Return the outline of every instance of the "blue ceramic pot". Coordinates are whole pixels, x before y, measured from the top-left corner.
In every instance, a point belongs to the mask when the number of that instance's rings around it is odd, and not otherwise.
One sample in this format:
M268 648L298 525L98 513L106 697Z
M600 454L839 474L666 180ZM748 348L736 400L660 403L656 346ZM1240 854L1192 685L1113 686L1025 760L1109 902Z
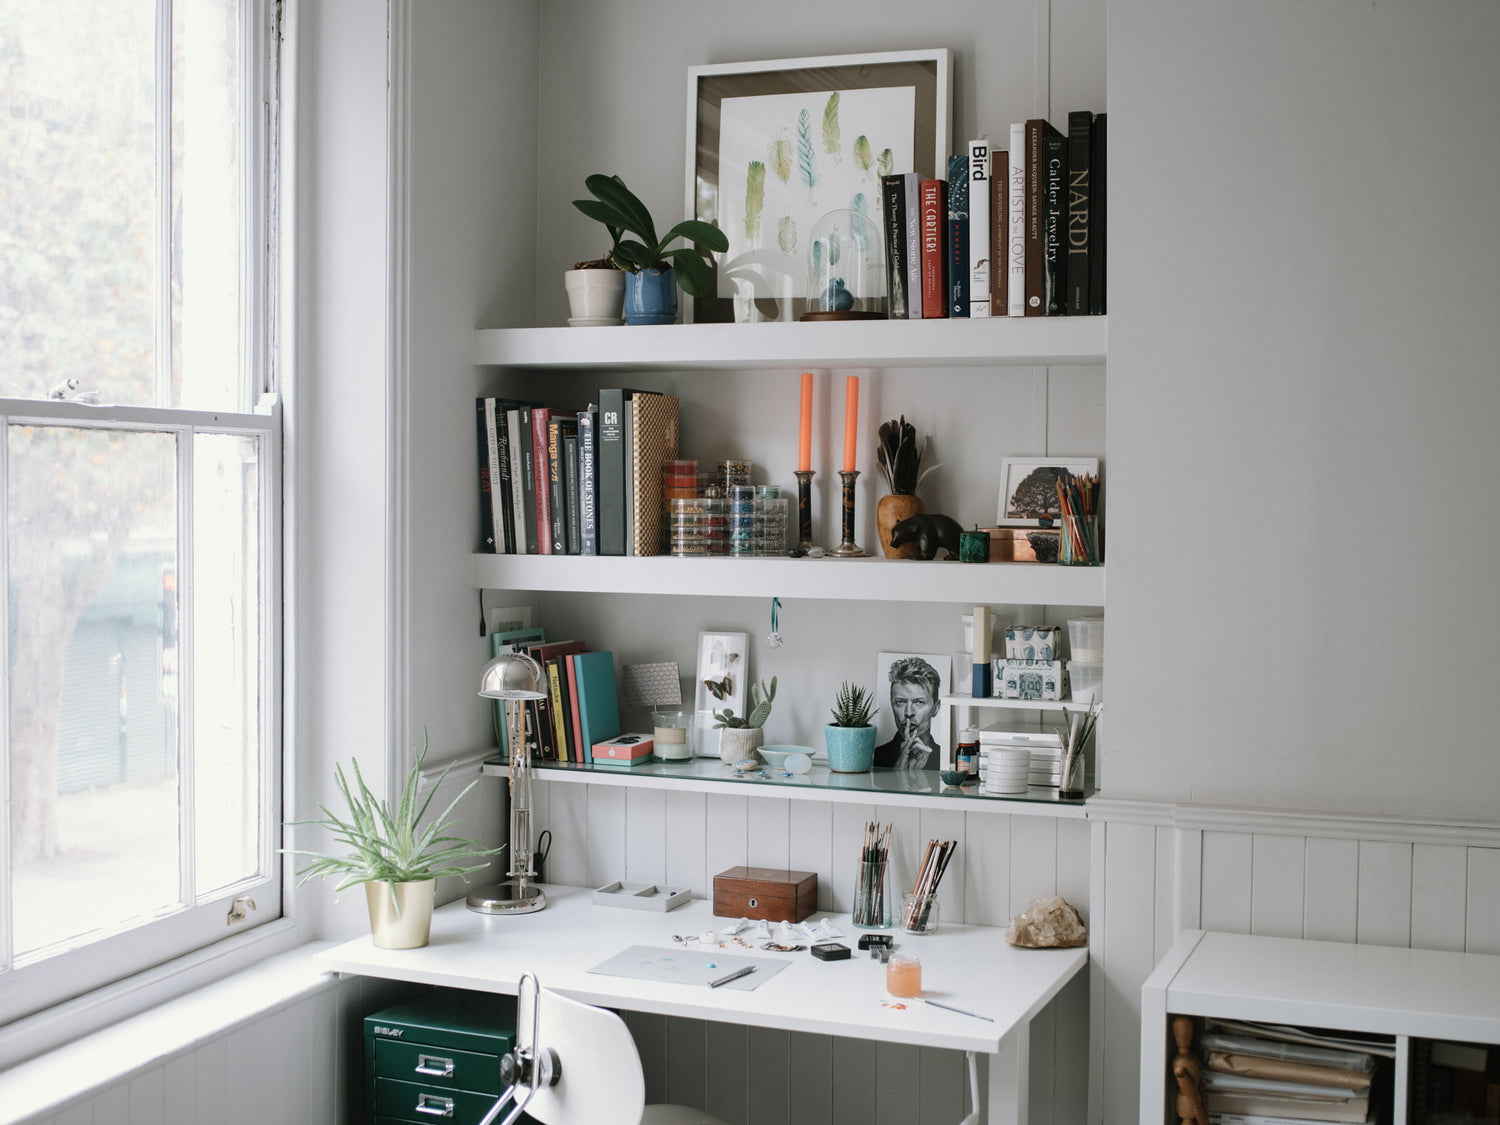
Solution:
M673 270L648 269L627 274L625 279L624 318L627 324L636 325L676 323L678 304L677 287Z
M875 726L859 727L842 727L829 724L825 726L825 736L829 766L833 772L854 773L869 771L872 767L876 742L876 730Z

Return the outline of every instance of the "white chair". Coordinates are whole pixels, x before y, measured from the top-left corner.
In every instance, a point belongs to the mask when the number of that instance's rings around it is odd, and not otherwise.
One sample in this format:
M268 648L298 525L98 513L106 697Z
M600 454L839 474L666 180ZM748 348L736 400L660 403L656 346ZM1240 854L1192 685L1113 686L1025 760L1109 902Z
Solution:
M508 1087L478 1125L491 1125L508 1104L512 1107L500 1125L515 1125L523 1112L546 1125L729 1125L705 1112L680 1106L644 1104L644 1080L639 1054L628 1028L616 1013L567 998L540 986L534 974L526 973L518 986L516 1048L501 1060L501 1079Z

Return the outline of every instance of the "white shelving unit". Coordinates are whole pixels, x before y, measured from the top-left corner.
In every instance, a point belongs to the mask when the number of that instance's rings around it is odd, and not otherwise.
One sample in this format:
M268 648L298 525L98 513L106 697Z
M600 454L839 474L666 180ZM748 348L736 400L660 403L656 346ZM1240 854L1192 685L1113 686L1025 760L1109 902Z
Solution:
M1178 1014L1391 1035L1396 1051L1391 1119L1397 1125L1409 1121L1408 1090L1411 1040L1418 1038L1485 1044L1500 1044L1500 956L1198 931L1185 931L1142 987L1142 1029L1140 1121L1145 1125L1176 1123L1175 1112L1169 1119L1168 1062L1175 1049L1170 1045L1169 1018Z

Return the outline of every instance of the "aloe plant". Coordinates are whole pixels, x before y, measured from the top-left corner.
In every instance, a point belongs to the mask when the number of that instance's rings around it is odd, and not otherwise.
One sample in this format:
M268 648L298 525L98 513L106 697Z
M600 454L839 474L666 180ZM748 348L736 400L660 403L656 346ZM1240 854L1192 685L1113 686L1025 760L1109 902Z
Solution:
M419 772L429 746L424 730L424 742L406 778L396 807L375 797L364 781L357 761L352 762L355 786L351 788L341 763L335 765L336 781L349 813L340 817L320 803L321 818L289 822L295 825L317 825L350 850L345 855L283 848L285 854L307 857L314 861L299 870L299 887L312 879L342 875L335 891L368 882L399 883L462 875L486 867L486 863L466 865L461 861L498 854L503 847L483 848L477 840L449 834L453 810L478 781L471 781L440 815L424 826L420 825L435 795L452 766L445 768L424 801L418 802Z
M659 239L650 212L618 175L593 174L586 177L585 185L595 199L573 200L574 206L588 217L605 225L613 238L612 259L623 269L633 273L646 269L672 269L678 285L689 295L698 296L706 292L712 283L712 275L707 262L696 246L669 247L679 236L715 252L728 251L728 237L713 224L693 219L681 221Z
M738 716L729 708L714 713L715 729L732 728L762 728L771 712L777 686L777 679L773 676L768 689L763 681L758 685L751 684L749 695L749 706L747 718Z
M833 726L855 728L868 727L879 708L872 708L873 695L862 686L852 685L844 680L836 696L835 704L832 710Z

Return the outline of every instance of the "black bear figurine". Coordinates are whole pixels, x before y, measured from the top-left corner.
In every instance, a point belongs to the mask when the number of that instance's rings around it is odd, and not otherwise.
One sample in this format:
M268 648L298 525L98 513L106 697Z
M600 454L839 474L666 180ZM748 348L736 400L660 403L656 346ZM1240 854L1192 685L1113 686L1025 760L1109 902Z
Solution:
M945 515L921 513L898 522L893 528L891 534L891 547L898 547L912 542L916 544L918 556L926 561L934 559L939 548L947 549L949 558L958 559L961 528L957 521Z

